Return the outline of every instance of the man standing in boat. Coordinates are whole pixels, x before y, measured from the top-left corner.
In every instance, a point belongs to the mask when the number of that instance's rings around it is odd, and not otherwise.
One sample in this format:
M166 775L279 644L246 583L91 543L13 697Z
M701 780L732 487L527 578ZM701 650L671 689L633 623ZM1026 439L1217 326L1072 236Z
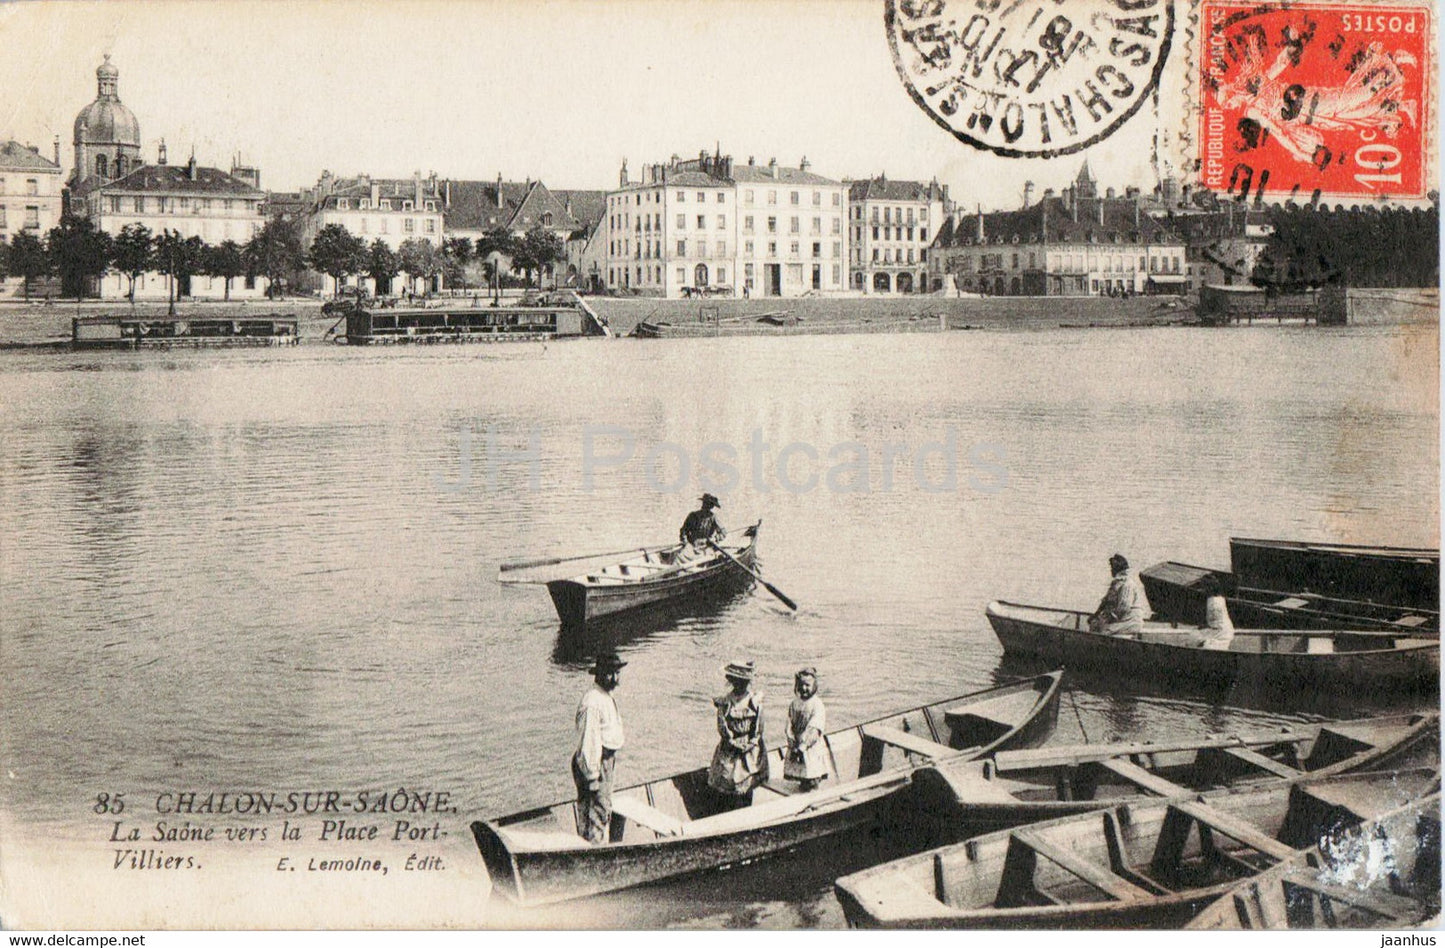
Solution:
M721 507L717 497L709 493L705 493L700 498L701 508L688 514L680 530L679 536L682 546L678 553L678 560L683 562L705 555L710 555L709 543L719 542L725 538L726 532L717 522L713 510Z
M620 669L628 663L613 652L599 656L592 669L594 684L583 695L576 711L576 726L580 745L572 760L572 772L578 795L577 820L578 834L594 844L609 842L613 787L616 753L622 748L624 740L622 720L612 693L619 684Z
M1113 636L1138 637L1142 634L1145 617L1149 609L1146 594L1140 581L1130 568L1127 558L1116 552L1109 560L1112 577L1109 588L1089 622L1090 631Z

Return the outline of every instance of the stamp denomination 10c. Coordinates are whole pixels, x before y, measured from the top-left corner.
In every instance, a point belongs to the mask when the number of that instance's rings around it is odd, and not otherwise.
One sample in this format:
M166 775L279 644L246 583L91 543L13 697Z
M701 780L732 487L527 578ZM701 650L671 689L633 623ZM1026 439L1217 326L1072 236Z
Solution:
M1434 69L1431 39L1434 29L1430 7L1417 5L1226 2L1207 0L1202 4L1199 62L1199 168L1204 188L1241 197L1293 194L1381 198L1424 198L1428 187L1430 100Z
M885 21L895 65L911 98L937 123L963 142L1009 157L1048 157L1078 152L1108 137L1133 115L1156 88L1171 45L1174 26L1174 0L1106 0L1068 4L1044 0L886 0Z

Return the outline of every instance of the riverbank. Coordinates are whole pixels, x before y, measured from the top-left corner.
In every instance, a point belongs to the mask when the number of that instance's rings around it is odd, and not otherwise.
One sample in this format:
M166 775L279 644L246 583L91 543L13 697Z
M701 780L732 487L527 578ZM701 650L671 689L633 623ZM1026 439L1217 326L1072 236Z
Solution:
M1136 297L1124 299L1093 297L968 297L917 296L901 297L685 300L588 296L587 301L620 337L631 333L639 323L666 324L664 336L684 336L882 333L977 329L1027 330L1178 325L1196 320L1191 299L1175 297ZM10 347L68 343L72 317L116 314L167 315L165 302L137 303L134 308L124 301L0 303L0 346ZM1349 290L1349 321L1359 325L1427 323L1439 320L1439 290L1434 288L1362 288ZM189 302L176 305L177 315L197 317L279 315L297 317L302 344L323 342L340 317L322 312L323 299L288 299L279 301ZM469 299L458 297L451 304L469 306Z

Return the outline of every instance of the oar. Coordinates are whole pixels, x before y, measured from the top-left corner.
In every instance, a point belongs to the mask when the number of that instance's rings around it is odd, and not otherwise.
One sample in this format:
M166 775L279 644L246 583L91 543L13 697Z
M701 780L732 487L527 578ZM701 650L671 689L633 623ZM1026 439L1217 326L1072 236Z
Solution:
M766 588L769 592L792 610L797 611L798 607L796 603L779 589L767 581L758 573L716 543L709 540L710 545L727 559L748 573Z
M500 564L498 568L499 572L505 572L560 564L566 562L589 559L594 559L606 556L618 556L630 553L649 553L668 549L677 544L670 544L642 548L634 547L618 550L564 557L558 557Z

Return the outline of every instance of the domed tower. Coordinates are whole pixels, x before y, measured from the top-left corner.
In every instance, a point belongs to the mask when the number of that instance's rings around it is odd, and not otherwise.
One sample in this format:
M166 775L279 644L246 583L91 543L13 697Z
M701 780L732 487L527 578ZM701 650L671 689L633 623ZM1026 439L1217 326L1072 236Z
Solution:
M118 69L110 63L110 55L106 54L103 62L96 70L98 88L97 97L76 116L74 128L75 167L71 185L97 178L104 181L120 177L141 165L139 124L135 116L118 98Z

